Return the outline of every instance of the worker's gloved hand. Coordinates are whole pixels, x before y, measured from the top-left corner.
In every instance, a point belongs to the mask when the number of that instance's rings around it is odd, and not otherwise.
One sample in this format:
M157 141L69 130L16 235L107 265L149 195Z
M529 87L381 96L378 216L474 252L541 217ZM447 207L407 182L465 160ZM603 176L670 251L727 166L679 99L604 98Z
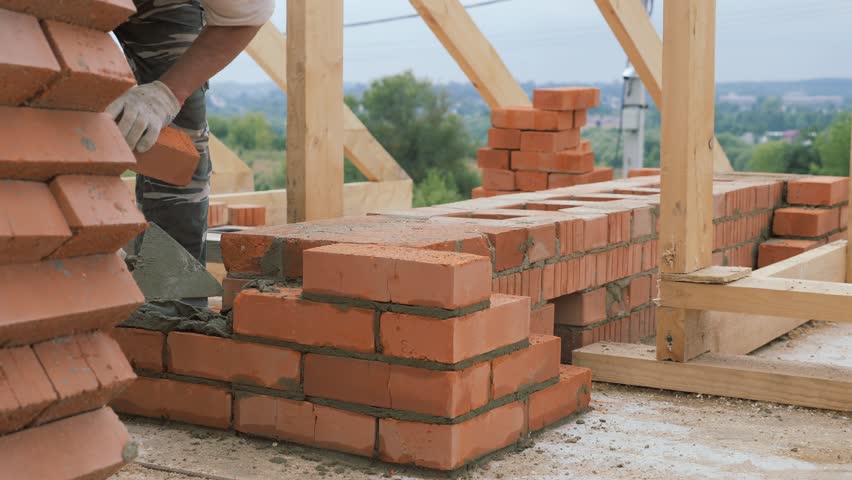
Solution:
M141 153L150 149L156 142L162 129L171 123L180 110L181 106L172 91L163 83L159 81L133 87L114 101L107 107L106 112L118 121L118 127L131 149Z

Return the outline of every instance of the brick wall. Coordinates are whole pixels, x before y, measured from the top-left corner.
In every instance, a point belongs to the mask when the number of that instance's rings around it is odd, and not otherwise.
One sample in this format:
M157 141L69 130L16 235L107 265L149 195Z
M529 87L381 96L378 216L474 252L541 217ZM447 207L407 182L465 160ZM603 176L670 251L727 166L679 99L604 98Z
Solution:
M0 2L0 188L0 434L0 462L3 478L105 479L134 457L136 448L117 416L105 405L137 378L117 342L105 333L140 305L144 299L116 250L146 228L145 221L119 175L136 162L113 120L99 111L135 82L130 68L108 32L134 12L132 1L93 0L77 2Z

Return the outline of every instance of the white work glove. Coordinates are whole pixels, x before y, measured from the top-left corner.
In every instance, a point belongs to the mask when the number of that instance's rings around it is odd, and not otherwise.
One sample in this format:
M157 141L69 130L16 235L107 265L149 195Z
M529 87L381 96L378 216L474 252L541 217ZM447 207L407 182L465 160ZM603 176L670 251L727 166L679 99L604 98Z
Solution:
M119 118L118 127L131 149L141 153L150 149L156 142L162 129L170 124L181 109L181 105L168 86L159 81L155 81L151 83L135 86L127 91L108 106L106 111L114 120Z

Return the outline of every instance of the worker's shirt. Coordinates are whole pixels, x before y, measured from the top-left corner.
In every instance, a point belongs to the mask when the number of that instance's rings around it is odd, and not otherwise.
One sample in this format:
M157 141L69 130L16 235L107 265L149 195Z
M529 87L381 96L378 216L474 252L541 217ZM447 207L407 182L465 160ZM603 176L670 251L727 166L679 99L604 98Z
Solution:
M205 10L207 19L207 24L211 26L259 26L264 24L272 15L275 5L275 0L201 0L201 4Z

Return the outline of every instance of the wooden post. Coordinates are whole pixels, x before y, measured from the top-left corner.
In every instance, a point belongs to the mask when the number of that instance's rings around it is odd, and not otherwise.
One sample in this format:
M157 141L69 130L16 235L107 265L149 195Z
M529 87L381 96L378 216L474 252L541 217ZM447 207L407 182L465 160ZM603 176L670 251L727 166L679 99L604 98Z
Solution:
M713 220L713 150L717 147L714 137L714 108L715 0L678 0L664 3L662 130L661 135L661 230L659 242L662 258L660 266L662 273L688 273L710 266L712 262Z
M342 68L343 46L343 0L288 0L287 5L287 82L288 86L287 157L287 221L291 223L319 219L343 216L343 108L343 83Z

